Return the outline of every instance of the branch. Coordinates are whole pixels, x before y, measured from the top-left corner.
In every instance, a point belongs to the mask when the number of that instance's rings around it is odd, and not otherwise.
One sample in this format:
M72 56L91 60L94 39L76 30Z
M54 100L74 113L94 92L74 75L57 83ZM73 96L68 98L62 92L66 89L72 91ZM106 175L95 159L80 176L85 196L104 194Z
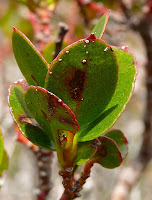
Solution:
M51 189L50 174L50 167L51 165L53 152L39 148L36 152L35 150L35 154L37 158L39 178L39 183L38 187L39 189L39 193L37 195L37 200L45 200L48 194Z
M71 179L69 175L67 177L67 174L62 171L61 170L59 174L63 177L63 184L65 189L63 194L61 198L59 199L62 200L72 200L76 198L82 196L78 193L83 189L83 186L86 182L87 178L89 178L90 177L91 169L92 168L94 163L95 163L95 160L93 159L91 160L86 163L85 163L83 171L81 174L80 178L77 180L74 179L74 172L71 172ZM70 175L70 172L69 173Z
M61 22L60 24L59 22L59 30L58 37L55 42L56 44L56 48L54 57L55 59L61 50L63 41L65 36L69 29L67 25L66 24Z
M89 21L84 8L84 2L83 4L82 0L77 0L77 3L79 7L81 12L84 19L85 26L87 29L89 25Z
M30 14L29 19L32 25L34 30L34 34L39 51L42 51L45 45L48 44L51 39L51 29L50 20L53 13L53 11L48 9L44 7L39 7L41 8L38 8L33 12L30 11Z

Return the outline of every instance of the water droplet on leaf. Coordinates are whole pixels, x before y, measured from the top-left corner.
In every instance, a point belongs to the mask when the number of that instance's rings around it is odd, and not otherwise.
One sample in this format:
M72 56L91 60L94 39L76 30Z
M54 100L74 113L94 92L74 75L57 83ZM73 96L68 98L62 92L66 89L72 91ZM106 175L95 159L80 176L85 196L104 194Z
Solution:
M104 50L104 52L107 52L108 51L108 47L107 46Z
M81 61L83 62L82 63L84 64L88 61L85 59Z
M90 41L89 40L85 40L85 43L88 44L89 44Z
M71 51L66 51L66 54L69 54L70 52Z

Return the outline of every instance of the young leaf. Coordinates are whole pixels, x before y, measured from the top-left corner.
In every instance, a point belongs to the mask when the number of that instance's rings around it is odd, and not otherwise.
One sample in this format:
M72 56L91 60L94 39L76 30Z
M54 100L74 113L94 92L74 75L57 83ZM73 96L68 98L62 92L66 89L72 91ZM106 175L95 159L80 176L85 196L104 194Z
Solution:
M136 75L136 71L134 58L132 54L130 54L128 49L123 50L118 48L113 48L115 51L118 61L119 67L118 80L116 90L110 102L102 114L93 122L85 129L80 132L76 135L77 136L79 141L85 141L92 140L101 135L109 129L116 121L120 116L124 110L131 96L134 86L135 79Z
M116 143L111 139L107 137L103 136L102 135L99 139L101 143L101 145L98 149L96 154L95 154L94 158L97 158L97 163L103 166L103 167L111 169L120 166L120 165L122 161L122 157L118 147Z
M52 150L55 150L55 148L53 140L50 139L42 129L34 120L29 113L25 105L25 103L23 99L24 92L25 92L28 86L27 82L24 80L19 80L19 81L15 83L10 87L9 91L9 95L8 99L10 108L10 111L19 128L24 135L33 143L40 147Z
M47 62L47 63L51 63L53 60L54 55L56 46L55 42L52 41L48 43L44 48L42 52L43 57L44 57ZM63 49L70 44L68 44L68 43L64 41L62 45L62 48L60 49Z
M123 133L119 130L114 129L108 132L103 136L105 136L109 138L110 138L115 141L118 146L121 153L123 160L127 155L128 151L128 147L127 145L128 143L126 138Z
M97 38L101 39L102 38L106 28L109 18L110 11L107 12L107 13L103 15L95 26L92 31L92 33L94 33Z
M49 92L43 88L39 87L31 86L27 88L27 90L24 96L25 100L25 104L31 114L39 124L45 131L49 137L53 137L55 141L59 141L59 131L64 130L72 132L74 135L78 130L78 124L73 113L72 112L60 99L53 94Z
M90 142L80 143L78 143L77 150L77 154L75 160L76 165L81 165L83 164L93 157L94 153L95 155L96 150L92 145L92 141L88 141Z
M110 101L114 93L117 84L118 66L115 54L107 44L101 40L95 38L93 34L86 39L81 40L65 48L51 64L50 69L47 75L45 88L56 95L63 100L63 101L74 113L78 121L80 128L81 129L94 120L101 114L106 107ZM94 137L96 138L98 133L94 133Z
M25 35L15 28L14 27L13 38L12 37L13 48L14 54L19 67L23 75L26 79L30 86L31 85L38 85L44 87L45 80L48 69L48 67L47 63L40 53L37 50L34 46Z

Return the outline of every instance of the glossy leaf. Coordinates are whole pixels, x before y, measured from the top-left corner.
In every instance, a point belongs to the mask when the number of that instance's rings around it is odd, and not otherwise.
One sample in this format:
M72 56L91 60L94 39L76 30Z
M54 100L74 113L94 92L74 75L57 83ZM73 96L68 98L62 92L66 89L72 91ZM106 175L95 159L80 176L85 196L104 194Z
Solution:
M95 37L92 33L89 38L81 40L65 48L51 64L50 69L47 75L45 88L56 95L63 100L66 105L71 108L75 115L78 121L80 128L81 129L98 117L103 111L106 107L110 101L114 93L116 87L117 81L118 67L116 58L115 54L107 44L101 40L95 38ZM97 137L98 133L94 133L94 137ZM89 135L86 136L89 137Z
M74 135L78 130L78 124L73 113L72 112L58 97L44 89L40 87L30 86L25 93L24 98L25 96L25 103L29 111L33 117L45 131L49 137L54 138L55 142L59 141L59 131L64 130L72 132Z
M77 136L79 141L85 141L92 140L101 135L109 129L116 121L120 116L124 110L131 96L134 86L135 79L136 75L136 71L134 58L132 54L130 54L128 49L121 50L121 49L112 47L115 51L118 61L119 67L118 80L116 90L110 102L102 114L95 120L85 129L78 133Z
M103 167L111 169L114 168L118 167L121 163L122 161L122 157L118 147L116 143L111 139L107 137L103 136L102 135L99 139L101 143L100 149L99 147L97 151L97 152L94 157L95 158L97 158L97 163L103 166Z
M48 67L47 63L40 53L37 50L34 46L25 35L15 28L14 27L13 38L12 37L13 48L14 54L18 65L23 75L26 79L30 86L31 85L38 85L43 87L48 69Z
M121 153L123 159L125 158L128 152L128 148L127 144L128 144L127 140L123 133L119 130L113 129L115 130L112 130L108 132L103 136L105 136L109 138L110 138L115 141L118 146Z
M95 26L92 31L92 33L94 33L96 37L101 39L102 38L104 33L109 19L109 15L110 11L107 12L107 13L103 15Z
M92 141L87 142L83 143L78 143L77 149L77 153L76 157L75 162L77 165L81 165L83 164L89 160L93 157L96 151L96 150L92 145Z
M28 86L27 82L24 80L19 80L19 81L15 83L10 87L9 92L9 101L10 111L19 128L24 135L33 143L40 147L48 149L55 150L55 148L53 140L50 139L45 132L32 117L29 113L26 107L25 103L23 99L24 92L25 92Z
M42 52L42 54L45 59L48 63L51 63L53 60L56 46L55 42L52 41L48 43L44 48ZM68 43L67 42L63 42L61 50L65 48L67 45L68 47Z

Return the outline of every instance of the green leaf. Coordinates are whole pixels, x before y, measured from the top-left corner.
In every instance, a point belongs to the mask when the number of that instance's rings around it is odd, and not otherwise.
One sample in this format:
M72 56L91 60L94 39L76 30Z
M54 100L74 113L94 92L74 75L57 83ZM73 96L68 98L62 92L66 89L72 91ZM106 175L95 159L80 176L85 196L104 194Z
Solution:
M102 38L104 33L109 19L109 15L110 11L107 12L107 13L102 16L94 28L93 27L92 33L94 33L97 38L101 39Z
M118 147L116 143L111 139L107 137L103 136L102 135L99 139L101 143L100 149L99 147L97 151L97 152L94 157L95 158L97 158L97 163L103 166L103 167L111 169L120 166L120 165L122 161L122 157Z
M110 138L115 141L118 146L121 153L123 160L127 155L128 151L128 147L127 145L128 143L126 138L123 133L119 130L114 129L108 132L103 136L105 136L109 138Z
M0 132L0 163L1 163L3 156L4 146L2 136L1 129Z
M77 150L77 154L75 160L76 165L81 165L88 161L89 160L93 157L96 151L96 150L92 145L92 141L88 141L90 142L80 143L78 143Z
M106 132L116 121L120 116L124 110L131 96L134 86L135 79L136 75L136 71L134 58L132 54L130 54L128 49L121 50L121 49L113 47L115 51L118 60L119 68L118 80L116 90L110 102L102 114L93 122L85 129L78 133L77 136L79 141L85 141L92 140Z
M25 104L33 117L45 131L50 138L52 138L53 137L55 142L59 141L60 137L59 132L63 130L72 132L74 135L78 130L78 124L73 113L72 112L60 99L53 94L49 92L43 88L38 86L37 87L33 86L31 86L27 88L27 90L24 96L25 100Z
M50 69L47 75L45 88L56 95L63 100L63 101L74 113L78 121L80 128L81 129L94 120L101 114L106 107L110 101L114 93L117 84L118 66L115 54L107 44L101 40L95 38L95 37L92 33L88 38L79 41L65 48L51 64ZM95 138L100 133L94 133ZM89 138L89 135L86 136Z
M12 37L13 48L14 54L19 67L23 75L26 79L30 86L31 85L38 85L43 87L45 82L46 75L48 70L48 65L44 58L42 56L37 50L34 46L25 35L15 28L14 27L13 38Z
M4 145L1 131L0 129L0 176L1 176L3 171L8 168L8 156L5 150L4 149Z
M8 164L9 160L8 156L5 150L3 152L2 162L1 160L0 167L0 177L2 175L3 171L7 169L8 168Z
M51 63L53 60L56 46L55 42L52 41L48 43L44 48L42 52L42 54L45 59L48 63ZM62 48L60 49L63 49L70 44L68 44L68 43L64 41L62 45Z
M19 81L15 83L10 87L9 92L9 101L10 111L19 128L24 135L33 143L40 147L52 150L55 150L55 148L53 140L50 139L42 128L37 124L29 113L26 107L25 103L23 99L24 92L25 92L28 86L27 82L24 80L19 80Z

